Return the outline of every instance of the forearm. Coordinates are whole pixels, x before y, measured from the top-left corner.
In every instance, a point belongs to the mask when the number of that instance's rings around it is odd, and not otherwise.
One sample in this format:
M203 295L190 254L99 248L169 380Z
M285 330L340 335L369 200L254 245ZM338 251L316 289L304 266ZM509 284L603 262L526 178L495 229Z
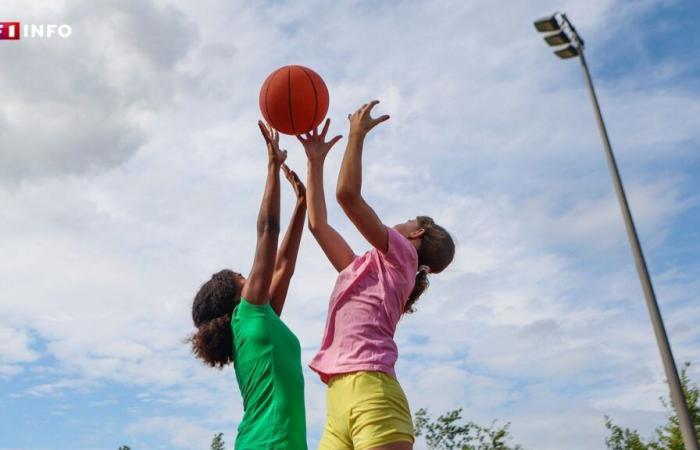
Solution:
M273 275L276 256L279 231L279 219L280 209L279 200L280 196L279 175L279 169L274 164L270 164L262 202L257 222L257 238L254 262L248 280L243 289L242 296L252 303L263 304L269 300L269 290Z
M296 206L289 225L279 249L270 288L270 297L271 306L278 316L281 315L283 309L291 279L294 273L303 230L306 211L305 203L301 203Z
M309 220L309 227L319 245L335 268L340 272L354 260L354 253L342 236L328 224L323 179L324 162L326 155L334 143L339 140L341 136L337 136L327 143L323 142L330 122L327 120L322 133L309 136L305 139L300 139L304 145L308 158L308 162L306 194Z
M343 211L372 246L384 252L388 250L388 233L384 225L375 212L361 195L362 175L362 156L364 133L356 130L353 132L351 124L351 131L346 151L342 163L337 185L336 198Z
M309 161L308 166L307 191L307 202L308 208L309 226L312 231L328 224L327 219L327 213L323 182L323 161Z
M336 194L339 200L344 199L356 198L361 196L362 174L362 155L364 139L364 134L357 132L351 132L343 159L338 179Z
M294 270L300 245L301 238L303 233L304 225L306 214L306 206L305 202L297 203L294 210L288 227L279 249L276 266L276 270L290 271L290 275Z
M257 230L258 236L266 232L271 232L274 234L279 234L280 226L280 184L279 169L274 163L268 163L268 173L262 202L257 220Z

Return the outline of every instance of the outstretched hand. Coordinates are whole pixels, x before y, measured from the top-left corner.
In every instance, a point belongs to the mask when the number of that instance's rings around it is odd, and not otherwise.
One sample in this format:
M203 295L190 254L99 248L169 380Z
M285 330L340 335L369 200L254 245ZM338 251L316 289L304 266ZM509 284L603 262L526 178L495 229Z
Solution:
M274 164L278 168L283 164L287 157L287 150L280 150L279 145L279 133L268 124L263 123L262 121L258 121L259 127L267 145L269 162Z
M329 141L325 142L326 137L330 124L330 119L326 119L322 132L319 135L317 127L304 135L297 135L298 140L301 142L310 161L323 161L330 150L336 142L342 138L342 135L337 135Z
M370 114L374 106L378 104L380 100L374 100L365 104L352 114L347 115L350 122L350 134L357 133L363 136L365 135L377 125L389 119L390 115L383 115L377 118L372 118Z
M297 204L305 204L306 198L306 190L305 186L301 181L296 173L292 170L285 164L282 164L282 169L287 179L291 184L297 198Z

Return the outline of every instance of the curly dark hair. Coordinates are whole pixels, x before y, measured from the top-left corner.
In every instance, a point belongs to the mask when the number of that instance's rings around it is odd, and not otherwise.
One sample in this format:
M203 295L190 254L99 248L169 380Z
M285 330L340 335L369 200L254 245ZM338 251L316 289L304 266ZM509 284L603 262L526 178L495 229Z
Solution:
M435 223L433 219L427 216L417 216L418 225L425 230L421 238L421 243L418 253L418 262L419 266L428 266L430 269L430 273L440 273L452 262L455 252L455 245L453 240L448 231L441 226ZM412 313L416 311L414 306L418 299L429 286L428 274L427 270L419 269L417 273L414 287L404 307L404 313Z
M220 369L233 361L233 334L230 323L234 309L240 301L240 287L235 280L235 272L225 269L213 275L198 291L192 304L192 317L194 324L198 329L190 339L193 354L207 365Z

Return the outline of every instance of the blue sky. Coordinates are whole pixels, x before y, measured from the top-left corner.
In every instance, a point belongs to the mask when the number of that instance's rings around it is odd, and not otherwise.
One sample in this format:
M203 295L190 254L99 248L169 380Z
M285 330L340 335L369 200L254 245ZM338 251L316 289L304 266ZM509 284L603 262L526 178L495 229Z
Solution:
M368 140L365 161L365 193L386 224L397 223L417 214L430 214L455 234L458 255L448 271L435 277L416 314L401 321L396 336L400 352L397 372L413 410L426 406L435 414L462 406L468 420L510 422L514 441L531 450L604 448L604 414L649 436L666 415L658 398L666 392L662 369L579 64L554 58L531 22L556 10L567 12L586 41L588 59L677 361L692 361L691 376L700 381L700 281L700 177L700 31L700 6L690 0L475 2L293 2L77 1L49 2L4 2L1 20L71 24L74 34L68 39L2 41L0 81L0 249L0 450L115 449L126 443L136 450L207 448L214 433L223 431L230 448L243 410L232 370L209 370L193 359L183 341L191 331L191 297L212 272L227 267L245 272L251 263L253 227L262 187L265 152L256 128L258 88L268 73L283 64L298 63L314 68L329 85L332 132L347 134L345 115L369 99L380 98L379 112L392 115ZM300 339L306 364L320 342L334 272L310 237L305 235L284 318ZM325 413L324 386L306 369L307 418L311 448L316 444ZM329 198L329 217L358 253L367 246ZM333 190L344 141L339 143L327 162L327 193ZM284 138L291 166L304 173L304 154L292 138ZM283 189L283 217L290 213L292 191Z

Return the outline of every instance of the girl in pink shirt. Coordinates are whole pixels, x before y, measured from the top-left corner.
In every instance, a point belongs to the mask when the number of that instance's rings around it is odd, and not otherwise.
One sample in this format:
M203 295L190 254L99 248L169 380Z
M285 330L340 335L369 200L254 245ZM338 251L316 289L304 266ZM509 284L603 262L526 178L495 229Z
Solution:
M373 248L361 256L355 254L344 239L328 223L323 187L323 166L326 155L341 136L324 142L331 121L327 120L321 133L316 130L299 138L308 156L307 202L310 230L339 274L331 297L324 335L320 349L309 365L328 386L327 397L327 418L319 449L330 450L411 450L413 445L414 433L410 411L404 394L396 379L394 368L398 355L394 335L397 324L402 314L413 311L413 305L428 285L428 274L442 272L453 259L455 248L449 233L425 215L392 227L386 227L361 195L361 161L364 138L372 128L390 118L386 115L374 119L369 114L378 101L371 101L350 115L350 133L337 184L336 197L344 211Z

